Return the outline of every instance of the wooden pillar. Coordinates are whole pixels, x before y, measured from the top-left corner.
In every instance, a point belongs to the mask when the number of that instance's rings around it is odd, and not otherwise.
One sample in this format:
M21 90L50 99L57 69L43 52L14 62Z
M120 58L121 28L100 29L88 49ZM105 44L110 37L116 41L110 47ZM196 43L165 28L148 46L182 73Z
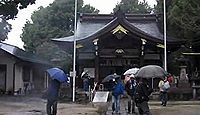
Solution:
M145 39L141 39L142 42L141 45L140 60L140 65L141 67L144 66L144 62L145 48L146 40Z
M95 82L98 82L99 78L99 56L95 56Z
M94 42L95 48L95 77L94 81L97 82L99 81L99 54L98 50L99 52L98 47L98 39Z

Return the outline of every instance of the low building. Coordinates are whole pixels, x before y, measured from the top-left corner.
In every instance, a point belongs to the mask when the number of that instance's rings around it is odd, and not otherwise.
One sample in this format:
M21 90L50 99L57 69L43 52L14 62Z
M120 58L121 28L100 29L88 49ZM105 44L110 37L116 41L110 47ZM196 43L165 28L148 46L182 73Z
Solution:
M22 94L29 93L34 90L39 91L44 90L47 86L47 76L45 70L49 67L49 63L48 62L41 59L37 56L32 53L27 52L15 46L4 43L0 43L0 89L1 93L14 94Z

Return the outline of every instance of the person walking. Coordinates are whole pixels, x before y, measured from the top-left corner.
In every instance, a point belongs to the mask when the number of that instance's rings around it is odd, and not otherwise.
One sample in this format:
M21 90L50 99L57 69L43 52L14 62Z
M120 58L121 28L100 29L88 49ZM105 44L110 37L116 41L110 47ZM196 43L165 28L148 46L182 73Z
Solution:
M113 79L112 83L113 81L112 94L112 112L113 110L112 114L120 114L120 95L124 94L124 86L120 79L121 78L116 78L118 79Z
M48 86L47 97L47 103L46 107L47 111L47 115L56 115L57 113L57 103L59 91L60 85L61 84L58 80L54 79L52 79L49 88Z
M170 87L168 80L167 82L167 78L166 76L164 80L162 79L160 80L158 85L160 92L160 96L161 104L162 106L166 106L167 104L168 99L168 95L167 92Z
M81 77L83 81L83 89L85 93L85 97L87 100L89 96L90 84L90 75L89 77L88 71L86 71L82 73Z
M125 76L131 78L126 82L125 87L125 89L128 95L127 94L128 98L128 113L127 111L128 114L132 113L136 113L135 110L135 98L134 100L135 96L135 92L136 82L135 77L132 73L130 76Z
M136 105L138 109L139 115L150 115L149 104L148 106L149 96L152 92L153 91L151 87L150 88L147 82L147 79L143 78L137 78L136 80L137 82L135 94L135 99Z

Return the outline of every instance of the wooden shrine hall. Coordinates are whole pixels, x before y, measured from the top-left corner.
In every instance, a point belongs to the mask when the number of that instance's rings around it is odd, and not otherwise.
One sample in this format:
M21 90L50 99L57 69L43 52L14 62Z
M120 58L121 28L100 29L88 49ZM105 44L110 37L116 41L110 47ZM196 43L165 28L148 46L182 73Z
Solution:
M141 67L145 65L152 64L163 66L164 61L164 46L163 35L160 31L158 25L158 18L156 14L125 14L119 10L114 14L90 14L86 13L80 14L77 24L76 47L76 67L77 75L80 75L84 70L88 70L95 81L101 81L105 77L110 74L116 73L121 75L128 69L134 67ZM73 54L73 44L74 36L70 36L68 37L53 39L53 41L69 53ZM167 37L167 52L169 53L179 49L183 41L171 37Z

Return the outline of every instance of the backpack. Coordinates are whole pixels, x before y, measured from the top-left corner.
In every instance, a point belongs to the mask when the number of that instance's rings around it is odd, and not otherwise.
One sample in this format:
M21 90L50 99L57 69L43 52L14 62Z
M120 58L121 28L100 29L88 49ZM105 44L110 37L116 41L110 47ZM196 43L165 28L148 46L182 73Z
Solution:
M124 85L123 87L122 83L116 83L118 84L114 85L112 92L113 95L116 96L120 95L124 93Z
M151 90L147 87L147 85L142 84L138 84L136 85L135 98L135 102L137 103L141 103L145 101L149 101L149 97L147 97L151 94ZM146 95L145 92L148 92ZM145 87L146 90L144 90Z
M135 98L134 98L136 103L142 103L143 101L142 95L140 93L136 92L135 94Z
M170 87L170 85L168 81L164 82L163 88L164 90L168 90Z

